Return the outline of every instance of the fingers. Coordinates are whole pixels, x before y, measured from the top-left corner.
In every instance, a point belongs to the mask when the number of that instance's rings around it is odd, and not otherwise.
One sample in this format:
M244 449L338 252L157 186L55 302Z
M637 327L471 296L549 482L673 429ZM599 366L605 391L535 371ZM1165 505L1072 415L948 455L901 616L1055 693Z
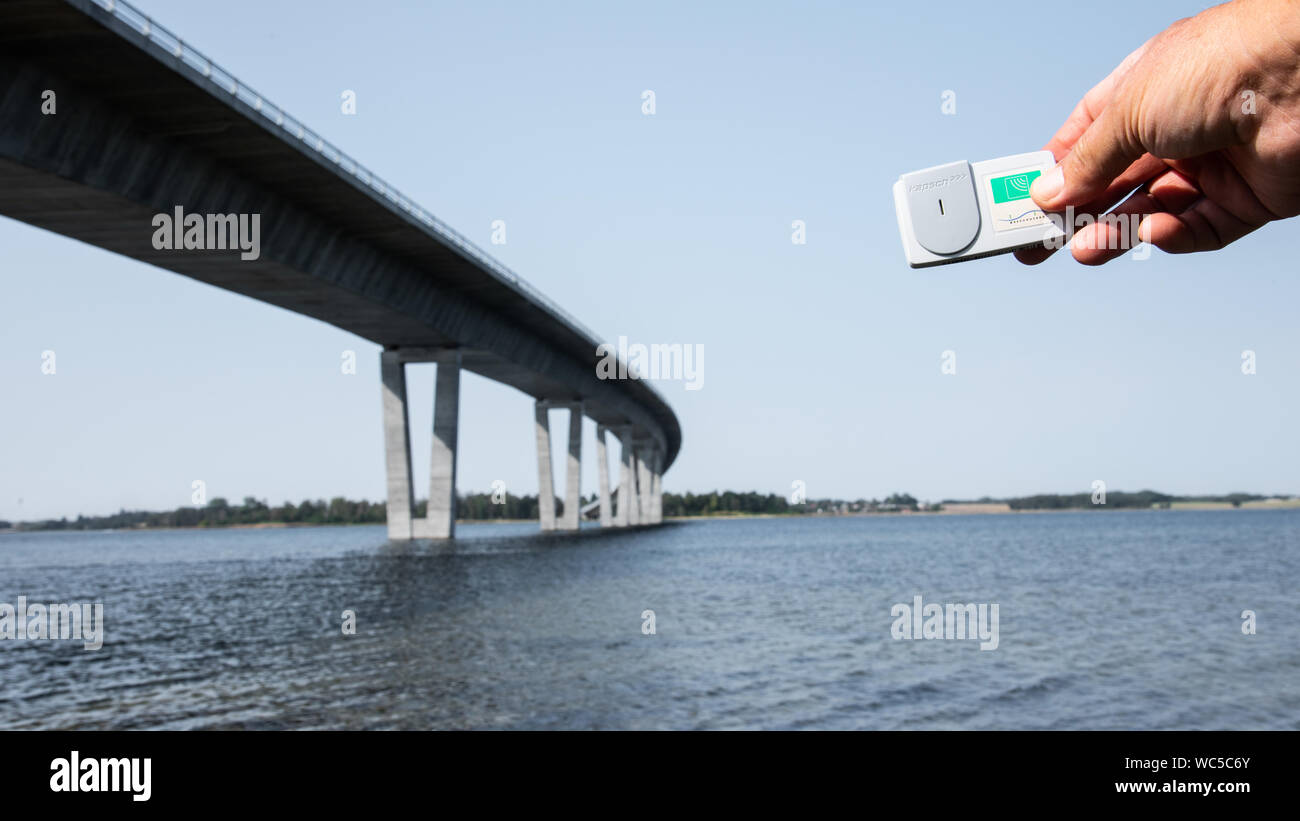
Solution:
M1015 251L1013 255L1020 262L1027 265L1037 265L1044 261L1054 254L1056 249L1044 247L1033 247Z
M1220 249L1242 237L1259 227L1240 220L1209 199L1203 198L1178 214L1166 213L1156 213L1143 220L1139 233L1140 238L1169 253L1187 253Z
M1220 249L1262 226L1268 219L1238 207L1234 197L1220 197L1215 175L1207 175L1210 185L1204 185L1205 191L1178 169L1168 168L1111 211L1077 230L1069 244L1073 256L1079 263L1098 266L1118 257L1140 242L1147 242L1168 253L1188 253ZM1037 264L1053 252L1043 247L1018 251L1016 257L1027 264ZM1245 210L1247 218L1238 217L1237 210Z
M1031 188L1031 196L1040 207L1049 211L1061 211L1068 205L1082 205L1102 195L1126 169L1146 153L1130 125L1134 115L1126 99L1122 97L1108 106L1086 131L1080 136L1062 162L1036 179Z
M1149 40L1131 53L1105 78L1086 93L1057 132L1043 148L1052 152L1058 164L1071 153L1073 147L1107 106L1114 94L1116 88L1146 51L1151 41ZM1092 201L1080 207L1080 212L1094 214L1105 213L1137 186L1166 170L1165 164L1154 156L1144 153L1135 160ZM1036 265L1050 257L1056 249L1043 247L1025 249L1015 252L1015 257L1024 264ZM1036 197L1035 202L1046 210L1053 210Z
M1127 252L1130 248L1139 244L1140 226L1143 217L1159 209L1159 204L1152 196L1144 191L1138 191L1110 213L1099 215L1096 220L1080 228L1074 235L1069 245L1072 254L1077 262L1087 265L1101 265Z
M1169 253L1185 253L1220 249L1269 222L1273 217L1257 198L1229 161L1218 159L1177 161L1177 171L1161 178L1161 186L1151 185L1151 192L1164 207L1144 220L1139 230L1139 238ZM1195 186L1189 181L1194 176Z
M1158 179L1169 171L1169 166L1162 160L1148 153L1144 153L1117 177L1098 198L1075 209L1084 213L1103 214L1130 194L1138 187Z
M1111 212L1098 217L1096 221L1080 228L1071 241L1070 248L1075 260L1086 265L1099 265L1121 256L1142 241L1141 225L1154 213L1177 213L1189 207L1203 196L1193 183L1174 170L1167 171L1136 192Z
M1071 253L1079 263L1098 266L1120 256L1139 242L1147 242L1168 253L1188 253L1220 249L1260 227L1263 222L1247 222L1232 213L1217 202L1204 196L1194 183L1176 170L1170 169L1139 190L1112 211L1095 222L1079 229L1070 242Z
M1135 121L1134 98L1125 92L1125 82L1148 48L1149 40L1132 53L1106 78L1086 94L1047 146L1058 160L1058 166L1036 179L1031 189L1033 200L1046 211L1061 211L1068 205L1079 206L1103 196L1122 173L1146 154L1131 125Z
M1099 198L1077 209L1077 213L1091 215L1104 214L1110 210L1136 187L1158 177L1170 169L1162 160L1149 154L1145 154L1119 175ZM1035 265L1047 260L1058 249L1045 247L1035 247L1014 252L1016 259L1024 264Z

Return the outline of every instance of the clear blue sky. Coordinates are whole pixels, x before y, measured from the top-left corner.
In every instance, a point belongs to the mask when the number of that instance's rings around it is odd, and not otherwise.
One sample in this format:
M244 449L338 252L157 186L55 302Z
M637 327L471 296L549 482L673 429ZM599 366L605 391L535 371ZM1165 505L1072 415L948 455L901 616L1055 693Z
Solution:
M666 490L754 489L784 493L800 478L812 497L878 497L900 489L928 499L1086 491L1096 478L1119 490L1299 492L1300 284L1294 247L1300 223L1275 224L1218 254L1119 261L1093 270L1061 257L1029 269L1006 257L914 272L903 263L889 188L900 173L958 159L977 160L1040 148L1084 91L1148 36L1204 4L1098 2L1066 19L1040 2L984 4L749 3L367 3L138 0L137 5L493 253L604 338L705 345L704 389L662 384L684 427L683 453L664 479ZM383 498L378 347L326 325L0 217L0 432L0 520L188 505L192 480L204 479L210 496ZM497 477L521 494L537 489L529 398L469 374L462 385L460 489L485 491ZM417 488L426 487L432 365L412 374ZM492 220L507 220L508 245L489 245ZM341 351L357 351L360 373L340 374ZM358 92L358 115L340 114L342 90ZM940 374L942 351L957 351L958 374ZM1258 374L1241 374L1242 350L1257 351ZM41 351L57 352L57 375L41 375ZM790 243L794 219L807 222L807 245ZM957 116L943 116L940 95L956 91ZM657 114L641 114L642 90L656 92ZM588 458L583 491L595 488L595 467Z

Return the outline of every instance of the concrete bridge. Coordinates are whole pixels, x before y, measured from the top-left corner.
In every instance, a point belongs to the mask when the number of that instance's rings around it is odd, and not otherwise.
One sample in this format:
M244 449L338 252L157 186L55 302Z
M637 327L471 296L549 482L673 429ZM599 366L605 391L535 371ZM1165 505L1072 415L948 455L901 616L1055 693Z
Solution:
M676 416L662 396L643 380L599 380L595 366L600 340L552 302L432 215L169 31L121 0L0 0L0 214L332 324L383 346L380 371L387 472L388 533L391 539L448 538L454 536L460 372L467 369L534 396L541 529L578 529L580 517L581 426L584 415L596 421L600 523L608 527L661 523L661 477L678 455L682 436ZM405 368L411 362L436 362L432 463L427 519L415 519ZM567 409L569 426L562 517L556 517L548 410ZM223 230L218 244L211 239L223 215L259 215L261 234L257 256L241 252ZM199 215L194 243L160 243L155 236L158 215ZM623 444L616 495L612 490L605 443L611 434Z

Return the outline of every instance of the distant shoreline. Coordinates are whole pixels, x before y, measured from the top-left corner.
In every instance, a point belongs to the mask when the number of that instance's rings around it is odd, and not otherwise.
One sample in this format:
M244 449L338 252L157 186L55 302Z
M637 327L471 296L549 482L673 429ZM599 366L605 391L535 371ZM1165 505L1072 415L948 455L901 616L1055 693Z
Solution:
M896 511L792 514L770 513L723 513L689 516L665 517L665 520L682 521L703 520L789 518L824 519L855 518L918 517L968 515L1028 515L1091 512L1180 512L1278 510L1300 510L1300 500L1288 500L1275 503L1247 503L1237 506L1227 503L1176 503L1167 508L1153 507L1114 507L1099 505L1095 507L1051 508L1042 508L1015 510L1004 504L986 506L999 509L956 509L972 507L955 505L938 510Z
M1091 492L1000 498L921 500L908 493L896 492L882 499L788 498L779 494L750 491L665 492L662 497L662 518L675 521L733 518L947 515L985 515L1033 512L1164 509L1171 510L1270 509L1300 508L1300 496L1285 494L1234 493L1177 496L1148 489L1136 491L1108 490L1098 481ZM0 518L0 533L66 531L99 532L153 530L254 529L354 525L383 525L386 520L386 502L339 497L273 505L249 495L239 505L217 496L205 503L167 511L121 510L110 515L11 522ZM457 521L464 526L480 522L535 523L540 519L538 497L473 493L457 494ZM412 517L423 518L425 502L413 505ZM581 501L594 513L594 496Z
M1300 498L1252 501L1236 505L1226 502L1175 502L1166 507L1110 507L1103 505L1092 507L1013 509L1006 503L966 503L947 505L938 510L856 512L772 513L722 512L710 514L664 517L664 521L684 522L712 520L879 518L917 517L971 515L1016 515L1091 512L1140 512L1300 510ZM171 526L142 526L107 528L46 528L36 529L8 528L0 529L0 536L22 533L113 532L145 532L225 530L252 530L338 527L383 526L383 522L339 523L262 522L219 525ZM455 524L462 526L489 524L536 524L536 519L500 518L496 519L458 519Z

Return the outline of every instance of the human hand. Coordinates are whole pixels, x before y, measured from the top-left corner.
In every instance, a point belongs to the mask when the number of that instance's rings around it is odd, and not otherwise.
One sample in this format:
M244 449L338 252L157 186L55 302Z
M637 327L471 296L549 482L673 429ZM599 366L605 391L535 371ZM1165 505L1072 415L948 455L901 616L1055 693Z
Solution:
M1047 145L1059 164L1034 181L1030 196L1047 212L1063 212L1068 205L1089 216L1111 212L1139 222L1136 236L1127 243L1148 242L1171 254L1220 249L1268 222L1300 214L1300 3L1292 0L1235 0L1175 23L1131 54L1104 80L1087 93ZM1123 254L1124 232L1111 220L1081 227L1069 244L1076 261L1099 265ZM1019 261L1035 265L1052 254L1046 247L1015 252Z

